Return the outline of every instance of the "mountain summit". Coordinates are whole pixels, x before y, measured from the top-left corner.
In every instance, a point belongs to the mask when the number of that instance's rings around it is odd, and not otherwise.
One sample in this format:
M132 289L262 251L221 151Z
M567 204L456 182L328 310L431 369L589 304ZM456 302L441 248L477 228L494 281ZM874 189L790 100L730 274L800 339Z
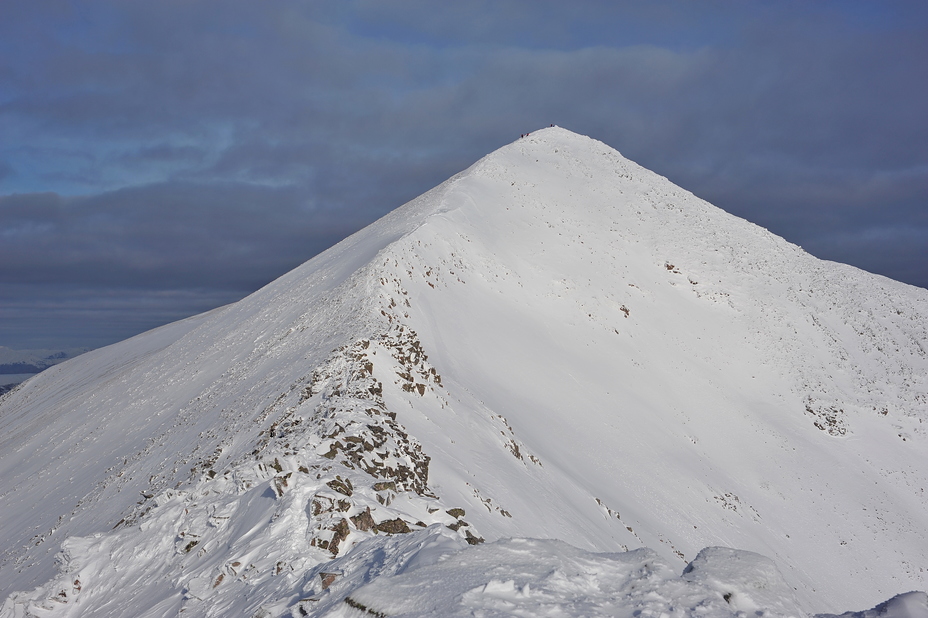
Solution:
M691 607L785 615L867 608L903 591L925 588L928 548L928 291L809 256L795 245L697 198L596 140L551 127L510 144L238 303L178 322L52 367L0 400L0 616L141 616L418 615L548 615L620 615ZM892 607L919 607L925 596L913 592Z

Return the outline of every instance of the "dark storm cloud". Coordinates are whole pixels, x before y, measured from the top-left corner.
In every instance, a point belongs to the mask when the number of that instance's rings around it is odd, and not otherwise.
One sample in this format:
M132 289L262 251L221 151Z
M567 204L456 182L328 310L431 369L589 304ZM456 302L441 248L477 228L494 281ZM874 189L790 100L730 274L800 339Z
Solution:
M282 272L299 264L292 255L318 252L366 223L340 214L305 211L298 196L292 189L266 189L249 185L200 185L177 183L125 189L92 197L64 198L55 194L16 195L0 198L0 227L4 243L0 247L0 260L4 265L1 283L64 283L78 281L85 284L164 288L206 287L248 290L268 282L268 272ZM278 247L278 251L268 251L269 246Z
M175 290L110 288L66 283L52 287L23 284L4 285L0 290L0 339L12 342L24 342L13 349L59 349L73 347L97 347L127 338L149 329L224 305L237 299L224 290L194 288Z
M239 299L368 223L348 213L309 212L298 193L290 188L270 189L247 185L202 185L175 183L125 189L90 197L65 198L55 194L14 195L0 198L0 334L4 341L29 341L24 347L92 346L105 344L170 321Z
M0 30L0 195L0 281L5 281L4 304L51 297L55 286L69 285L116 307L115 289L148 295L167 319L205 307L204 302L228 302L289 269L337 239L422 192L522 133L553 123L593 136L712 202L794 241L821 257L846 261L917 285L928 286L925 255L928 167L928 9L916 2L628 2L480 1L452 3L440 9L425 1L322 3L170 0L164 2L6 3ZM63 323L73 297L63 293L55 316ZM80 316L104 315L103 307L91 304Z

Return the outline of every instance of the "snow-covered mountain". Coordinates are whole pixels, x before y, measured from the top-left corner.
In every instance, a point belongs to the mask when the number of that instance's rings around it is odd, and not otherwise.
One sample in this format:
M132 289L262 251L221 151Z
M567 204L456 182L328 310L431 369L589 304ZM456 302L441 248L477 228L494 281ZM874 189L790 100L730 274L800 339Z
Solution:
M806 254L797 246L705 202L594 140L552 127L510 144L238 303L154 330L50 368L0 400L0 616L191 616L670 615L767 611L769 616L862 610L903 592L928 588L928 292ZM928 610L928 596L914 592L881 608L902 614Z

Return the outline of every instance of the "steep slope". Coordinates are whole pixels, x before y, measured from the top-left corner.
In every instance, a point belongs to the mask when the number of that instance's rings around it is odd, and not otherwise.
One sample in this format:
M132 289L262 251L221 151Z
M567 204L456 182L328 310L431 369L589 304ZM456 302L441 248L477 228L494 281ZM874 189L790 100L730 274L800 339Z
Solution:
M327 563L383 546L385 533L425 547L443 525L446 547L507 537L557 538L588 551L615 552L647 545L680 571L704 546L727 545L770 556L807 612L869 607L902 591L925 587L928 382L928 292L815 258L776 236L707 204L595 141L554 127L517 141L237 304L170 325L49 369L0 400L0 582L7 612L160 615L181 609L201 616L311 610ZM384 557L383 573L401 568Z

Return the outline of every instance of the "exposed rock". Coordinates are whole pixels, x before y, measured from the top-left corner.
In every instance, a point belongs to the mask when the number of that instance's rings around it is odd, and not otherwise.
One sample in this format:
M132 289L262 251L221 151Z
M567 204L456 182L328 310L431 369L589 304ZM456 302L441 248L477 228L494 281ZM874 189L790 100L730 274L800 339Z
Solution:
M397 519L383 521L376 525L376 530L389 534L403 534L408 533L411 531L406 522L400 518L395 518Z
M354 600L350 597L346 597L343 602L349 606L375 618L386 618L386 614L371 609L365 605Z
M342 494L350 497L353 492L353 487L350 480L345 479L343 480L340 476L336 476L336 478L326 483L328 487Z
M369 531L375 528L376 524L370 512L370 507L367 507L363 513L350 517L356 528L361 531Z
M323 590L326 590L336 579L340 573L328 572L320 572L319 575L320 576Z
M288 481L292 474L293 473L287 473L286 475L278 476L273 479L273 484L277 498L283 495L285 490L288 486Z
M327 518L327 514L342 513L349 511L352 506L351 501L342 499L337 501L327 496L323 496L315 495L310 502L310 510L313 517L319 519L315 527L321 531L331 518L330 514Z
M334 533L333 538L329 541L328 548L334 557L338 555L338 546L350 533L350 528L347 520L343 518L331 529Z
M383 487L399 492L412 490L421 495L434 497L427 487L429 458L421 450L421 446L396 420L396 413L388 410L382 398L383 386L373 375L374 367L373 344L387 349L402 368L399 372L410 379L437 383L435 370L425 364L426 357L414 332L402 327L395 327L373 339L363 339L337 350L327 362L313 372L307 392L321 395L321 399L313 412L308 426L300 428L301 433L313 431L329 440L320 445L323 457L339 462L353 470L362 470L375 478L388 479ZM287 436L287 432L277 429L277 439Z

